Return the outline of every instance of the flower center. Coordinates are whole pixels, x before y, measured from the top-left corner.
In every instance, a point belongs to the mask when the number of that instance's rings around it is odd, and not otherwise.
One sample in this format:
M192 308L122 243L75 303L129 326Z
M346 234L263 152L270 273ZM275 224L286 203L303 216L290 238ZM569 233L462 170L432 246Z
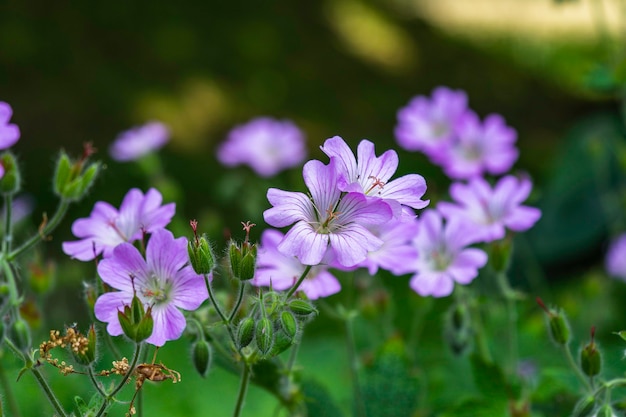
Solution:
M172 286L170 281L166 279L160 279L153 273L152 273L144 286L141 290L141 293L145 301L150 305L156 305L166 303L169 299Z
M432 249L430 253L431 263L433 270L438 271L442 271L446 270L449 266L451 262L451 255L447 252L445 247L443 245L439 245Z

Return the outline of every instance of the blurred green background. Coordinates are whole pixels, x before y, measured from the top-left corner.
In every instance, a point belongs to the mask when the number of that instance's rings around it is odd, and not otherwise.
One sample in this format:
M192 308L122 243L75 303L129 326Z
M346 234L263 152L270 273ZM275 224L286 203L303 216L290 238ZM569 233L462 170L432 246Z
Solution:
M74 206L51 240L40 248L40 257L60 260L55 291L45 299L45 327L39 333L76 321L86 326L80 282L95 275L93 266L68 261L59 249L62 241L72 239L70 228L73 219L87 216L98 199L118 206L129 187L157 186L178 207L175 233L188 235L187 220L196 217L220 250L231 233L236 236L240 220L256 221L256 238L263 229L262 211L268 207L264 194L268 187L302 190L299 168L271 180L259 180L247 168L225 169L215 159L215 149L233 126L260 115L293 119L306 133L311 157L324 159L318 147L327 138L338 134L354 146L364 137L376 142L378 152L391 148L399 151L401 163L398 174L421 173L430 187L426 197L435 202L444 196L450 181L423 156L398 150L393 135L396 111L416 95L429 95L434 87L444 85L468 92L470 106L481 116L499 112L517 131L521 156L515 168L529 173L537 186L530 203L541 207L545 215L536 228L517 242L519 257L513 268L515 284L533 295L552 296L567 305L581 330L602 319L618 331L625 309L617 300L625 290L602 275L602 258L610 237L626 229L623 213L623 124L620 105L623 89L623 38L626 19L618 1L480 0L357 0L232 2L133 2L8 0L0 3L0 99L11 104L23 137L14 148L24 168L24 189L35 198L31 230L56 206L49 182L59 147L78 157L84 141L92 141L107 165L88 198ZM302 361L315 377L323 379L344 411L350 408L347 370L335 367L346 360L336 322L323 316L311 325L311 338L304 343ZM206 415L194 408L219 406L230 411L235 397L215 389L235 389L237 380L217 371L201 386L182 360L183 384L194 380L194 400L184 398L192 385L148 387L148 415L171 406L170 415ZM153 119L161 120L172 128L172 140L161 153L162 171L147 179L142 165L117 163L108 157L107 148L119 132ZM435 376L435 388L468 364L441 352L440 314L448 301L437 300L432 313L426 313L424 355L446 369ZM394 318L399 334L406 336L412 328L407 317L428 302L406 292L408 278L384 277L383 285L397 305ZM533 297L523 304L521 317L530 319L524 330L548 345L539 315L532 304ZM266 415L257 410L273 410L275 401L253 388L244 415ZM186 358L189 344L181 340L164 349L164 358ZM378 349L384 340L363 344L362 349ZM433 396L427 404L445 403L450 398ZM581 298L597 308L591 315ZM30 381L22 381L15 390L26 390ZM219 376L232 385L216 383Z

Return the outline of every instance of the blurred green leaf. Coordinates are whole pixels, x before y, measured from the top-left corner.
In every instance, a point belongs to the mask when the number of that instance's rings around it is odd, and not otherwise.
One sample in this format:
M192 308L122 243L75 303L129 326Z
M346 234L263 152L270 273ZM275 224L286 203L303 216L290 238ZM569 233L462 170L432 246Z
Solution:
M305 407L307 412L307 416L324 417L343 417L344 415L334 401L325 387L317 381L312 379L306 379L301 384Z

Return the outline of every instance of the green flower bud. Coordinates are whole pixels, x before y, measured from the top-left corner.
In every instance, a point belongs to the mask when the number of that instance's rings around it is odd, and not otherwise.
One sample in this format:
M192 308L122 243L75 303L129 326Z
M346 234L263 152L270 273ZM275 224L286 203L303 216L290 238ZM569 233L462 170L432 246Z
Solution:
M592 395L587 395L579 400L576 405L572 413L572 417L585 417L590 416L595 407L596 403L595 397Z
M255 338L258 350L264 356L270 351L274 342L274 334L272 322L267 318L261 318L256 324L255 334Z
M4 194L14 194L20 191L21 185L21 176L15 156L10 152L4 152L0 157L0 163L4 169L4 174L0 180L0 191Z
M229 259L232 273L235 278L239 278L240 274L241 267L242 255L241 251L236 242L231 240L229 247Z
M293 341L297 333L298 328L296 319L292 313L288 311L282 311L280 318L280 324L282 329L287 336Z
M194 238L188 242L188 252L191 265L195 272L202 275L211 273L215 264L215 258L210 245L205 235L198 236L197 231L197 226L198 222L195 220L191 220L190 224L194 233Z
M80 363L84 365L88 365L95 361L96 351L96 338L97 338L94 325L92 324L89 329L86 336L87 344L84 350L76 351L72 348L71 351L75 359ZM76 332L77 340L84 337L77 332Z
M203 378L208 374L212 360L212 352L211 348L209 344L204 338L200 338L193 346L192 356L194 367Z
M594 340L595 332L595 325L591 330L591 340L581 351L580 358L581 368L586 375L591 377L595 376L600 372L601 368L601 354Z
M18 317L12 324L9 331L9 336L11 340L16 346L19 350L23 351L27 351L31 346L31 337L30 330L26 321Z
M567 345L570 340L570 327L564 313L560 310L548 309L540 298L538 296L536 300L539 305L547 314L549 331L552 338L555 343L561 345Z
M257 244L249 244L249 234L251 229L255 224L248 222L242 222L243 228L246 232L246 236L244 241L240 246L235 242L231 240L229 248L229 258L232 272L234 277L243 281L252 279L254 276L256 267L257 249Z
M297 316L303 318L309 317L309 316L318 314L318 310L309 302L301 299L292 299L288 304L288 308Z
M145 311L143 305L137 296L134 295L130 306L126 305L125 304L123 312L118 310L118 318L123 331L127 337L136 342L140 342L150 337L153 331L154 322L151 313L151 306Z
M247 317L240 321L237 330L237 340L238 348L240 349L249 345L254 337L255 325L254 321L251 317Z
M448 310L444 317L444 338L451 350L456 355L461 355L471 346L472 332L469 312L466 306L462 304L453 304Z
M243 243L243 256L241 261L240 274L238 278L245 281L254 278L256 268L257 248L256 244Z
M56 195L66 200L73 201L79 201L93 184L102 164L98 162L85 165L89 156L91 156L95 151L90 144L86 144L83 156L78 161L72 162L66 153L62 151L57 162L53 184L53 188Z

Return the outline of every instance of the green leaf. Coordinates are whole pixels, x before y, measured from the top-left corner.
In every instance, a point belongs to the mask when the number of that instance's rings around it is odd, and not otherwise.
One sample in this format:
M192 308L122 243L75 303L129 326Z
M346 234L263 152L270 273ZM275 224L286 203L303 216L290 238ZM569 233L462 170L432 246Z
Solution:
M481 356L475 353L470 356L470 361L472 368L475 385L482 395L492 401L507 401L510 394L509 389L502 370L498 365L492 362L484 360Z
M301 385L304 398L304 402L308 416L323 417L343 417L343 414L340 409L330 395L327 389L317 381L311 379L303 380Z

